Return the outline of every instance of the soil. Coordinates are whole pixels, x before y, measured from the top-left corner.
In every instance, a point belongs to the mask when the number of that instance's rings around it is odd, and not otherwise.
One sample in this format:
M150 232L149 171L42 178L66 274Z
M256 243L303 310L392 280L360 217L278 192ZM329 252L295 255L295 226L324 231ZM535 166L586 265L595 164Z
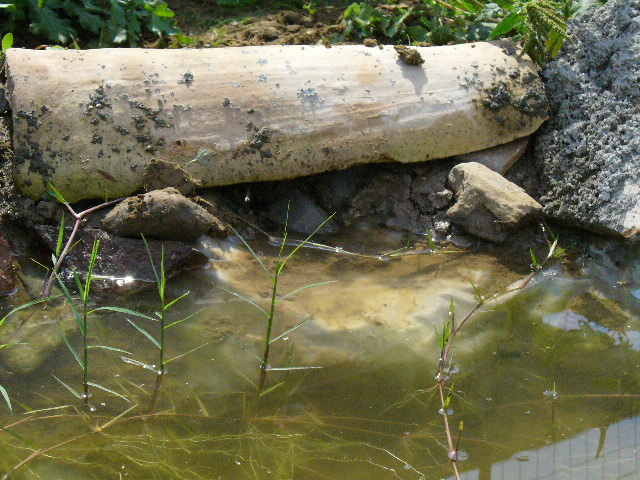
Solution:
M347 1L317 2L320 6L312 14L306 10L293 7L288 11L280 8L253 10L217 6L206 0L179 0L171 3L171 7L176 13L177 22L182 30L196 40L191 48L234 46L282 45L286 44L303 45L324 44L328 46L334 42L334 36L342 33L345 27L342 23L342 16L346 7L353 2ZM385 12L392 13L411 7L424 7L423 2L416 0L411 0L398 4L391 5L389 1L375 1L366 3ZM392 40L383 38L350 39L348 43L362 43L373 47L379 43L393 44Z

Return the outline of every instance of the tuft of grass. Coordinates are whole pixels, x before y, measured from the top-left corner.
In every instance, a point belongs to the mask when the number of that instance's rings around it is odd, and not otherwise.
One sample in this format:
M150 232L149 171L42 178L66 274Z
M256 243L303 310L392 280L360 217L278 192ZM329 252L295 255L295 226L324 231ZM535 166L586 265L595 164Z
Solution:
M257 354L247 347L241 344L242 348L252 354L260 363L260 372L256 387L259 394L264 395L278 387L281 383L266 390L265 386L267 378L267 373L270 369L269 360L272 344L296 330L310 320L313 316L307 317L293 327L272 339L277 306L280 302L302 291L335 282L333 281L312 283L296 289L279 298L278 297L279 280L288 261L304 246L309 243L311 239L333 216L332 214L325 220L302 242L296 242L295 247L289 254L285 254L288 236L288 211L284 229L273 271L271 271L241 235L234 231L253 256L259 263L271 282L271 293L269 305L265 308L238 292L223 288L227 292L241 299L256 308L265 316L266 326L263 342L262 356Z
M75 270L72 274L80 295L81 303L77 305L69 290L58 276L57 277L61 288L71 308L78 325L82 339L82 346L81 353L75 348L65 333L60 329L61 334L68 348L82 369L82 390L81 394L58 378L54 376L66 389L76 397L83 400L84 405L89 405L89 398L91 397L90 386L100 389L130 402L126 397L101 385L89 381L89 349L103 349L123 353L130 353L120 349L102 345L89 345L88 341L89 335L89 324L88 319L90 315L99 310L107 310L111 307L101 307L91 310L88 307L90 295L90 289L93 277L93 272L98 255L100 242L98 240L94 242L88 270L84 284Z

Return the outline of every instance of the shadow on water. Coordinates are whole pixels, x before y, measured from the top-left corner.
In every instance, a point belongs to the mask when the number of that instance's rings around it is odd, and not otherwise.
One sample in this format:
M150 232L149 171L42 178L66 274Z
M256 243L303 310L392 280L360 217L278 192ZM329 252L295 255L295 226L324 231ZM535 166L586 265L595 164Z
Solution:
M94 356L95 381L124 395L132 404L105 392L94 391L95 412L85 411L51 375L72 386L78 383L78 369L63 346L38 370L28 375L4 375L2 382L11 395L15 416L2 409L0 470L17 479L380 479L439 479L452 477L434 378L439 348L434 330L447 316L452 296L459 312L472 307L474 294L468 279L488 293L503 290L522 277L492 256L480 253L407 256L384 262L309 250L296 257L283 277L282 293L311 282L340 281L304 292L281 303L276 335L312 314L314 319L275 344L266 393L256 401L254 389L260 363L242 347L259 350L265 324L256 309L217 287L229 287L261 304L270 285L255 261L235 242L215 246L209 242L202 246L224 252L213 268L186 276L169 286L171 299L191 289L188 300L177 307L176 319L204 307L204 311L172 332L167 340L171 357L209 341L205 347L170 364L154 414L145 414L155 383L155 373L121 361L117 353L106 351ZM632 251L611 270L606 252L595 249L579 275L569 275L559 263L540 273L528 288L485 308L461 333L453 351L460 372L455 375L452 422L456 436L459 421L465 422L460 446L470 457L459 465L464 480L633 478L640 475L636 452L640 441L640 325L639 321L640 264ZM102 314L95 317L95 342L128 350L141 362L150 361L156 353L122 316ZM154 297L138 294L121 305L153 312ZM255 246L264 256L274 255L273 246ZM281 370L277 367L314 367L322 369ZM555 387L557 398L543 393Z

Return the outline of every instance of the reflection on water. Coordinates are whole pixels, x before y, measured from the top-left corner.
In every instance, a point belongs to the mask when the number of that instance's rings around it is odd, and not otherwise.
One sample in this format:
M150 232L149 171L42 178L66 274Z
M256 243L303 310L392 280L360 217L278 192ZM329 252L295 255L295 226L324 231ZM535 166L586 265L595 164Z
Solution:
M303 252L288 265L281 287L282 295L311 282L339 281L302 292L278 304L276 337L310 315L313 319L275 343L267 387L277 387L261 398L254 395L259 363L249 351L261 352L265 323L259 310L218 287L230 288L261 306L268 305L269 280L237 241L218 245L207 242L202 246L222 256L211 269L187 275L170 285L170 298L192 291L170 314L173 321L204 308L196 317L168 331L168 358L202 347L170 364L155 413L147 412L155 381L154 373L122 361L116 351L96 351L91 360L91 379L125 396L134 404L94 389L95 414L88 414L53 376L78 389L81 371L64 345L33 375L3 373L1 381L11 396L16 416L1 409L2 474L28 460L10 479L273 479L408 480L452 478L434 379L439 350L435 331L447 317L453 297L458 318L475 303L469 279L488 296L511 286L527 272L506 267L501 253L449 253L407 256L384 261L311 250ZM605 249L595 250L578 275L569 275L560 264L540 273L527 288L490 304L465 327L455 346L456 373L451 422L457 438L459 421L465 421L460 446L470 457L459 464L464 480L640 478L637 451L640 434L640 380L639 321L640 264L633 251L615 250L615 258ZM90 342L129 350L139 362L154 364L158 350L121 316L103 313L92 317ZM158 301L150 292L117 303L153 314ZM274 247L259 243L255 248L271 259ZM277 370L288 367L323 367L319 369ZM557 398L543 394L556 386Z

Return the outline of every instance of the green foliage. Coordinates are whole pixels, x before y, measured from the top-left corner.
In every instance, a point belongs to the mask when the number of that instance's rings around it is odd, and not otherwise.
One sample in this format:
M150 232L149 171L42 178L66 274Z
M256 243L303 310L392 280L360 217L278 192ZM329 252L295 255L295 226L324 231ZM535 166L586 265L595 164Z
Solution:
M548 59L553 58L559 50L563 42L567 38L566 29L567 12L565 6L570 4L571 0L560 1L550 0L518 0L509 5L509 12L496 27L489 38L496 38L513 32L515 37L523 42L522 54L527 54L539 65L544 65Z
M542 65L557 54L566 38L566 20L587 9L603 4L602 0L424 0L422 4L406 9L398 8L391 13L364 3L353 3L344 11L342 22L345 28L342 34L336 34L331 39L332 43L351 39L374 38L380 41L391 43L407 43L415 45L441 45L489 40L508 36L522 43L522 54L528 54L538 65Z
M267 308L262 307L252 300L237 292L222 288L227 292L243 300L257 309L266 317L266 330L264 338L264 349L261 357L240 343L240 346L260 362L260 375L256 387L260 395L265 395L279 386L264 389L268 371L272 369L269 364L270 349L273 343L285 337L290 333L296 330L312 318L313 316L307 317L293 327L272 339L277 304L302 291L319 286L333 283L333 281L313 283L296 289L279 298L278 287L280 277L288 261L304 246L309 243L311 239L333 216L332 214L314 230L304 241L297 243L294 249L286 256L285 251L288 235L288 212L283 235L273 272L269 269L242 236L237 235L260 265L272 283L272 289L270 302ZM289 370L285 368L277 370Z
M157 37L179 33L174 18L174 13L163 0L15 0L14 4L0 4L0 18L2 22L0 33L8 31L19 32L25 31L59 45L74 45L79 40L86 40L86 47L104 47L122 45L133 47L138 45L144 33L148 32Z
M371 37L386 37L391 39L402 36L406 28L404 21L411 15L413 9L399 9L399 15L394 15L384 14L382 11L365 3L352 3L345 11L343 15L343 22L346 26L343 34L345 38L354 37L358 37L362 38Z

